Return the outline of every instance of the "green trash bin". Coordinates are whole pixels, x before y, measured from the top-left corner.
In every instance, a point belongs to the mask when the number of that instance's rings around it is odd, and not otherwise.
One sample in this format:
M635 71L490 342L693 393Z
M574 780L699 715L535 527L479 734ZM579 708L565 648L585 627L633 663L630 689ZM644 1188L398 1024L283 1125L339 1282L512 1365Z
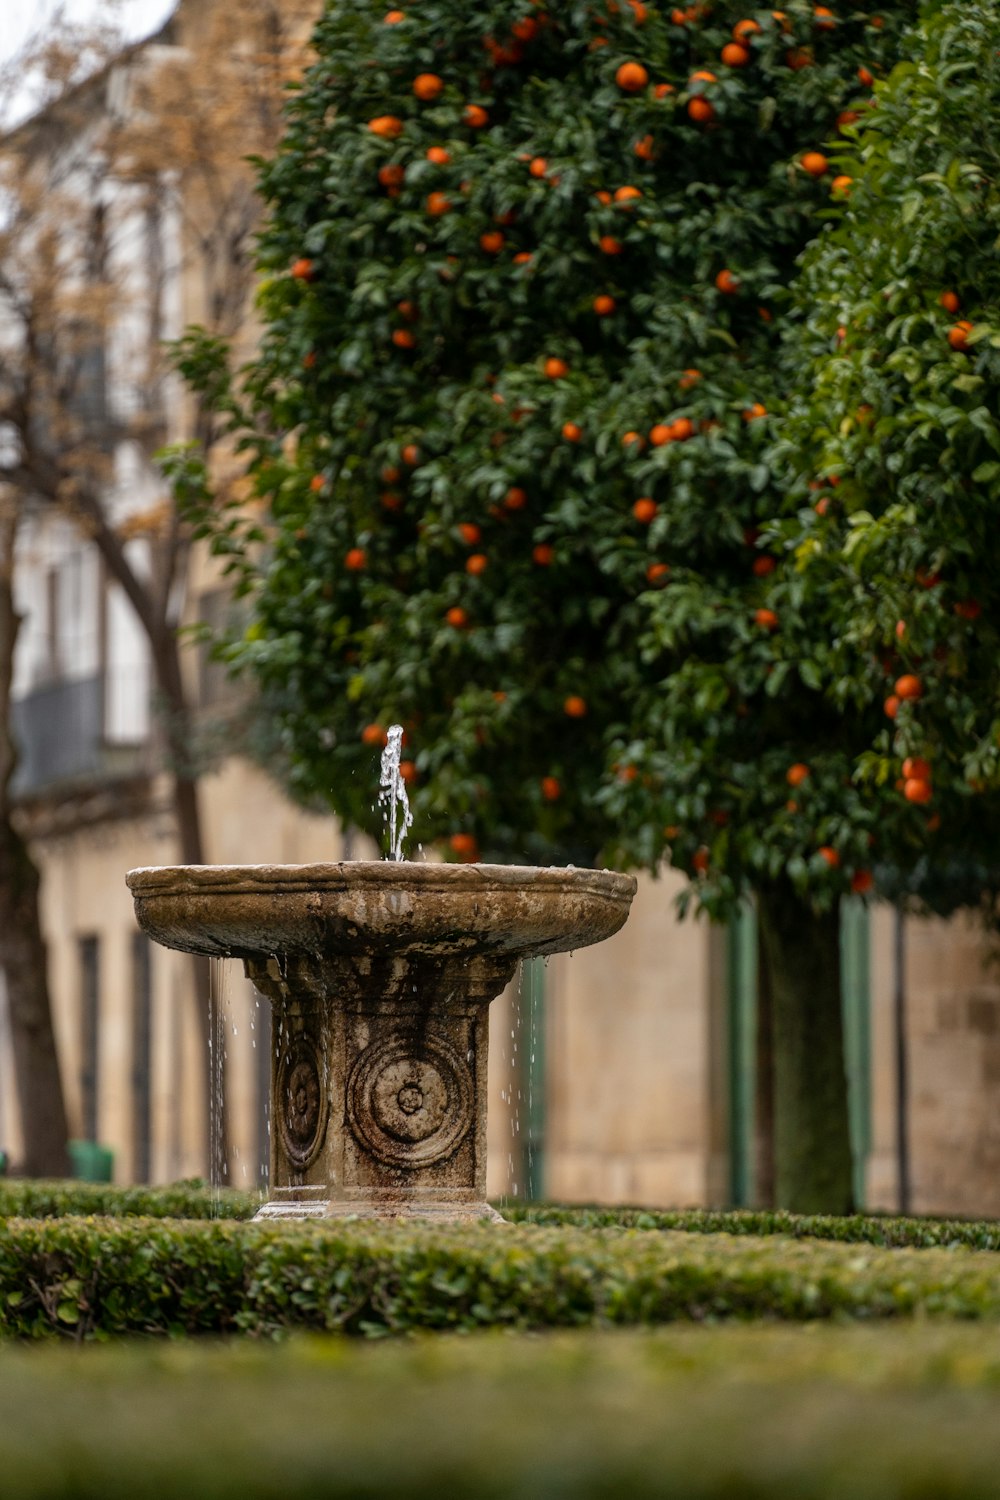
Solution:
M110 1183L113 1179L113 1153L111 1149L91 1141L71 1140L68 1144L72 1175L74 1179L85 1181Z

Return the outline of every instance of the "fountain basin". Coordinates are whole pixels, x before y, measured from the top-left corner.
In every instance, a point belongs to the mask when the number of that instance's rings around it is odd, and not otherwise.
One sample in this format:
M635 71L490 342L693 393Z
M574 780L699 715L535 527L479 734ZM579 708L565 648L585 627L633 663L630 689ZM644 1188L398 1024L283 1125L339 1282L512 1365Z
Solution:
M498 1217L485 1201L488 1005L511 979L521 958L579 948L609 937L624 924L637 884L632 876L586 869L363 861L299 866L181 866L136 869L127 874L139 926L166 947L199 955L242 958L247 975L272 1004L270 1198L257 1217L417 1216L451 1220Z

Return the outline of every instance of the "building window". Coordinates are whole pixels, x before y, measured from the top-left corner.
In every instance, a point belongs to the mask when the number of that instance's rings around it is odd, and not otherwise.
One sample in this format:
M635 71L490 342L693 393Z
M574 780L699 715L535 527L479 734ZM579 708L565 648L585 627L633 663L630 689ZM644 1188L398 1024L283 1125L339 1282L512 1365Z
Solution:
M99 1083L100 977L99 966L100 960L99 939L95 934L79 938L81 1042L80 1065L81 1121L82 1138L95 1143L98 1138Z
M150 940L141 931L132 933L132 1066L131 1075L132 1097L132 1159L133 1179L138 1182L149 1182L151 1175L151 1065L152 1043L152 957Z

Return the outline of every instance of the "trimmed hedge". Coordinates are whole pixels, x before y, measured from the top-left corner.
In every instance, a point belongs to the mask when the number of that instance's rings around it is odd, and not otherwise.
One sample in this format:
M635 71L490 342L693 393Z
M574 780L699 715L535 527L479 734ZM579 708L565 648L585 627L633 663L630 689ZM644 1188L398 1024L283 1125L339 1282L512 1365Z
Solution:
M79 1339L125 1333L273 1335L295 1327L373 1336L419 1330L531 1329L737 1318L812 1320L832 1317L879 1318L918 1314L1000 1319L1000 1257L961 1246L912 1250L783 1238L536 1226L446 1228L398 1223L252 1224L141 1219L57 1219L0 1223L0 1333L28 1338L62 1333Z
M1000 1250L1000 1221L903 1217L886 1215L799 1215L777 1210L651 1210L635 1207L567 1206L538 1204L524 1205L507 1203L501 1210L512 1222L545 1225L570 1225L582 1228L626 1228L671 1230L699 1233L764 1236L775 1235L902 1248L944 1247L960 1245L983 1250Z
M295 1339L282 1346L133 1344L94 1349L6 1349L0 1365L0 1468L4 1500L129 1500L152 1493L159 1500L311 1500L316 1495L371 1500L401 1493L411 1500L473 1495L478 1500L651 1500L679 1494L690 1500L981 1500L995 1495L1000 1453L997 1401L1000 1355L981 1329L921 1322L885 1327L725 1327L616 1333L394 1341L375 1346L321 1338Z
M511 1223L610 1229L672 1230L699 1233L818 1238L899 1248L962 1245L977 1249L1000 1249L1000 1221L900 1217L885 1215L807 1216L772 1210L656 1210L644 1208L531 1204L504 1199L496 1204ZM97 1216L243 1220L252 1218L262 1200L262 1193L210 1188L197 1178L159 1187L117 1187L107 1184L28 1180L0 1181L0 1217L42 1218L72 1216Z
M212 1188L199 1179L191 1179L163 1186L121 1186L72 1180L0 1179L0 1219L10 1217L41 1218L102 1215L189 1219L247 1219L253 1216L262 1201L262 1193Z

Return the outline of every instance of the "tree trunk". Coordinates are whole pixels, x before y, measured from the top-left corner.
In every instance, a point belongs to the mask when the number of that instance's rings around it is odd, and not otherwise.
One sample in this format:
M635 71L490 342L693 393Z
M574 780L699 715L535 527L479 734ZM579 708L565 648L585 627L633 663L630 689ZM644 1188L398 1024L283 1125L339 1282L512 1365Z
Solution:
M17 1092L24 1144L22 1170L33 1176L66 1176L69 1172L67 1121L48 988L46 953L39 912L40 879L27 845L12 823L9 787L17 762L17 749L10 733L10 696L19 620L13 601L13 557L17 526L17 506L12 500L0 518L0 964L5 980Z
M773 1019L775 1206L803 1213L850 1213L853 1209L852 1166L842 1017L839 910L817 914L786 885L759 892L760 933L770 977Z
M775 1207L774 1079L773 1006L770 971L763 941L758 941L757 988L757 1017L755 1059L754 1206L768 1208Z
M6 985L16 1086L24 1143L21 1171L30 1176L59 1177L69 1176L68 1131L48 989L46 952L39 919L39 876L26 845L6 817L0 821L0 961Z

